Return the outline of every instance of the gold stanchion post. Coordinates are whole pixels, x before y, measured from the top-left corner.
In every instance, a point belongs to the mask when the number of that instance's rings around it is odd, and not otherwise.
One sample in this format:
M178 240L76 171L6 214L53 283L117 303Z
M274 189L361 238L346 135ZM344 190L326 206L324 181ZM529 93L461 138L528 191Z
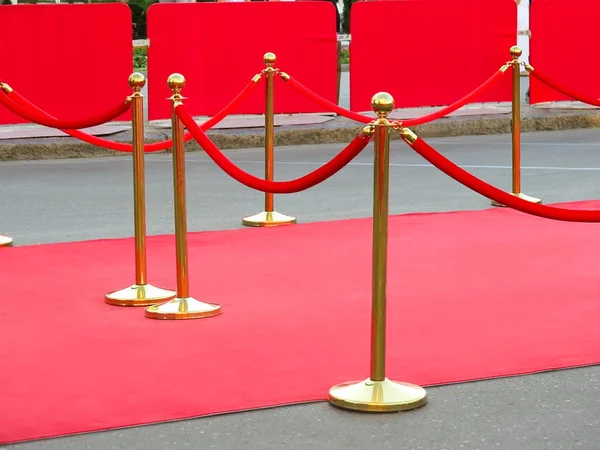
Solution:
M173 104L172 117L173 163L174 205L176 249L177 294L175 298L168 302L160 305L153 305L146 309L145 317L155 319L194 319L214 316L221 313L221 305L202 302L190 297L189 292L187 233L187 217L186 192L184 134L183 124L176 114L175 109L183 100L181 92L185 85L185 78L180 74L172 74L168 79L168 86L173 92L171 99Z
M541 199L535 198L521 193L521 164L520 160L521 148L521 109L520 68L520 63L519 59L522 54L522 50L517 46L510 47L510 54L512 58L512 71L513 77L512 100L512 191L512 195L533 203L542 203ZM501 207L506 207L504 205L492 200L492 206Z
M372 106L378 117L374 124L375 143L373 209L373 236L371 354L370 377L364 381L344 383L333 387L329 392L329 400L333 405L346 409L370 412L390 412L414 409L425 405L427 401L426 390L416 385L388 380L385 375L386 341L386 294L388 215L389 171L389 144L391 123L387 119L388 114L394 109L394 101L391 95L381 91L372 98Z
M0 248L3 247L11 247L13 244L13 239L7 236L1 235L0 236Z
M105 302L111 305L122 306L147 306L162 303L175 297L176 292L156 287L147 283L146 229L145 186L144 147L143 98L141 91L146 82L144 75L140 73L133 73L129 78L129 84L133 91L131 96L132 106L133 159L134 226L135 244L135 283L129 287L106 294Z
M265 107L265 179L272 182L274 178L274 76L276 72L274 66L276 62L276 55L272 53L266 53L264 56L264 62L267 67L264 71L266 75L265 80L266 84ZM242 218L243 225L259 227L276 226L296 223L296 218L279 213L274 210L274 197L273 193L265 193L265 210L255 215Z

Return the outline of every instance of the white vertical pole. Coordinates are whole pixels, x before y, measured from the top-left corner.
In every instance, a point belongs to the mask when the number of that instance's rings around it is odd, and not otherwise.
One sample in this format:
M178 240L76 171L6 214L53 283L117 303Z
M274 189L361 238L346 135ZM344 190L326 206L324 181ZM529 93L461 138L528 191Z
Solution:
M518 15L517 22L517 45L521 48L523 52L520 60L528 63L530 54L529 43L530 34L529 21L529 16L530 0L515 0L517 4L517 11ZM521 73L527 73L525 69L521 66Z

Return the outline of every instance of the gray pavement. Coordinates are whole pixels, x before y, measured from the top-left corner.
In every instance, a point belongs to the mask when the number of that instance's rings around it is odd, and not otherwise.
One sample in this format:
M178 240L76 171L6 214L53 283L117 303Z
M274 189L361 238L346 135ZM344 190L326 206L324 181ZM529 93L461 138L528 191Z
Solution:
M132 236L132 192L131 157L125 156L116 158L6 162L0 162L0 231L14 237L17 244L30 244ZM560 132L523 134L522 177L523 193L543 198L546 203L598 197L600 170L600 130L581 130ZM242 216L262 211L264 196L239 184L223 173L202 152L187 153L187 178L189 231L240 228ZM488 208L489 202L450 179L432 167L400 141L393 141L391 158L390 209L392 213ZM275 202L278 212L296 215L301 222L319 221L369 216L371 212L372 180L372 153L367 149L346 168L322 184L299 194L276 196ZM504 189L510 189L510 135L496 135L428 140L445 154L477 175ZM149 234L173 233L172 190L172 168L170 155L147 155L147 205ZM276 150L276 178L281 180L294 178L313 170L343 148L341 144L282 148ZM231 159L253 174L262 175L264 153L261 148L226 152Z
M291 406L25 443L6 446L14 450L103 449L313 449L498 449L517 450L600 449L600 368L592 367L514 378L429 388L430 404L419 410L400 414L370 415L338 410L325 403ZM14 237L17 244L71 241L132 235L131 166L130 157L69 160L8 162L0 163L0 231ZM600 130L572 131L523 134L523 192L543 198L546 203L600 198ZM401 142L394 142L391 155L390 213L476 209L489 208L489 201L466 189L427 164ZM201 153L187 153L189 231L237 228L242 216L263 210L262 195L235 183ZM300 222L321 221L371 215L372 153L368 148L348 167L323 184L303 193L276 197L277 211L297 215ZM491 135L428 140L443 153L478 176L502 188L510 189L510 135ZM173 233L171 162L169 155L148 155L147 164L148 225L150 234ZM306 173L332 157L342 146L334 145L277 148L276 178L285 180ZM261 148L226 152L244 169L260 176L263 169Z
M418 410L397 414L372 415L339 410L325 403L290 406L184 421L13 445L6 447L15 450L135 450L197 449L234 450L260 449L333 450L545 450L597 449L600 441L599 398L600 369L585 368L566 371L432 388L428 389L429 404Z

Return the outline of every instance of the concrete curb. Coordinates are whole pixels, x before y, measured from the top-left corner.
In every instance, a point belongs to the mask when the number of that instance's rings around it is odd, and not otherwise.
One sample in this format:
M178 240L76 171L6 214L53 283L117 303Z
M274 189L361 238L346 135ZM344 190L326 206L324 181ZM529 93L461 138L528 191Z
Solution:
M36 160L122 156L129 154L104 149L69 138L49 138L47 139L25 139L0 141L0 161ZM492 116L462 117L445 118L435 122L413 127L413 131L423 138L502 134L510 133L511 121L510 113ZM354 138L362 126L343 118L337 118L328 123L315 126L293 126L276 128L275 146L334 144L347 144ZM529 115L523 115L522 126L523 132L600 128L600 111L564 111L538 110ZM264 144L264 131L260 128L251 129L214 131L209 134L216 144L223 150L254 148L261 148ZM146 136L148 144L169 138L165 132L149 131ZM116 141L130 141L131 135L129 131L107 138ZM200 151L199 146L193 141L186 144L186 151ZM393 132L392 139L399 139L399 135ZM168 150L156 153L168 153Z

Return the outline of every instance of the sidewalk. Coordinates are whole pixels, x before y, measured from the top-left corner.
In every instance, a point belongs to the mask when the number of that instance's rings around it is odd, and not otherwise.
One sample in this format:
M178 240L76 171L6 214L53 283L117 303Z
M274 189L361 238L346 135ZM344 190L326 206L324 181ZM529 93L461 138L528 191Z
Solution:
M0 161L110 156L127 154L99 148L67 136L61 131L35 125L0 126ZM277 146L332 143L347 144L352 140L363 125L340 116L312 114L278 115L275 119L275 142ZM422 137L439 137L511 133L511 105L507 103L497 104L476 104L468 105L440 120L411 128ZM522 108L522 131L527 132L600 127L600 110L577 103L562 103ZM221 149L239 149L260 147L264 145L264 118L260 116L229 116L208 133ZM122 142L131 142L130 123L112 123L86 130L90 133L111 140ZM157 142L170 138L170 120L164 120L146 124L145 134L147 143ZM423 116L439 109L439 107L398 109L389 116L393 119L400 120ZM349 103L348 86L348 75L345 71L342 81L340 105L347 108ZM187 150L200 150L194 141L185 144ZM528 79L522 81L522 95L527 91ZM373 112L365 112L371 117L376 117ZM198 118L198 122L203 122L206 118ZM394 132L393 138L399 138Z

